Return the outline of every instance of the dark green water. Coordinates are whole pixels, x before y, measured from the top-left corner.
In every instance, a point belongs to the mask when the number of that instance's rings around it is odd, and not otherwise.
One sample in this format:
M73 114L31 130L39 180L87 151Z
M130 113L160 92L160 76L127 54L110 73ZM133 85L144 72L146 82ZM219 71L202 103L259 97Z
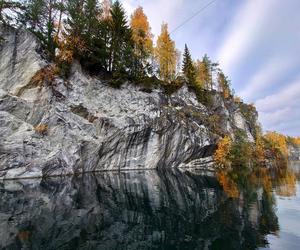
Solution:
M290 172L273 181L266 177L255 174L249 174L239 178L239 182L234 183L223 176L222 187L216 178L203 176L201 172L191 172L175 170L165 172L149 171L118 173L110 173L90 174L77 177L53 178L42 180L7 181L0 184L0 249L143 249L263 249L268 246L272 249L300 249L300 187L296 176Z

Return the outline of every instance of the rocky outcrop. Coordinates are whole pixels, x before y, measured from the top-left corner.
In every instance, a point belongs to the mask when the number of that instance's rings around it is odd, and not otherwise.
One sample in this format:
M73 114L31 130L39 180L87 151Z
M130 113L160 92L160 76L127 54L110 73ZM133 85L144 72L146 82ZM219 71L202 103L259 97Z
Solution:
M33 83L32 79L37 79L51 64L42 58L40 45L32 35L25 31L1 27L0 34L6 40L1 44L0 59L0 178L6 179L61 175L92 171L108 170L170 168L195 162L204 162L200 158L206 158L209 162L219 135L207 122L213 115L218 115L219 119L215 122L221 124L225 132L233 134L234 129L242 129L248 136L249 140L253 140L251 127L237 106L225 104L220 96L216 91L212 110L198 102L194 93L185 86L171 95L166 95L162 89L158 88L145 92L140 85L126 82L118 89L112 87L106 82L83 72L79 64L75 62L72 68L70 78L66 81L56 76L50 82L38 84Z

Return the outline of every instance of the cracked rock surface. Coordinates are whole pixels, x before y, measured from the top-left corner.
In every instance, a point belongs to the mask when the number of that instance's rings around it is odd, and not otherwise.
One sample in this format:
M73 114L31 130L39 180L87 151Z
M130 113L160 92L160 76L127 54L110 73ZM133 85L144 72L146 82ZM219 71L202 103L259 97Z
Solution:
M42 56L40 45L32 35L25 31L0 26L0 34L5 40L0 47L0 178L5 179L30 177L53 176L103 170L170 168L177 167L204 158L211 159L218 137L206 123L211 114L205 106L199 103L194 93L185 86L168 97L161 88L153 89L150 94L142 90L142 86L126 82L118 89L112 87L104 81L98 78L90 76L83 71L78 63L74 62L68 82L56 77L51 84L34 85L31 80L40 70L50 65ZM221 117L222 128L232 135L235 128L243 129L251 141L251 128L237 107L225 105L219 94L215 92L214 109ZM42 133L34 129L39 125L46 125L46 130Z

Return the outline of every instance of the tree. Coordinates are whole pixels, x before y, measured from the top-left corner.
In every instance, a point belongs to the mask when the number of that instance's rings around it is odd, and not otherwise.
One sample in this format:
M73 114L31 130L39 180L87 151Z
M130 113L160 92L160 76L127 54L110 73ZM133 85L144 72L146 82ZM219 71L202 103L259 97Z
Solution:
M203 88L209 90L213 90L214 81L213 80L214 73L215 71L216 73L218 64L216 63L212 63L209 57L205 54L202 60L201 61L197 60L196 65L196 80L197 84L201 86Z
M49 57L52 59L54 59L56 46L54 38L56 33L57 27L55 27L55 22L56 22L59 11L58 7L59 3L57 0L29 0L26 5L25 14L24 12L23 20L27 26L29 30L37 36L48 53Z
M217 78L219 90L222 92L224 98L226 99L230 97L231 96L230 85L230 81L228 79L220 69L218 73L218 78Z
M168 25L164 23L163 22L161 29L161 33L157 40L156 52L156 56L158 61L159 67L159 74L161 79L169 82L174 79L176 71L176 61L177 55L176 53L175 42L171 40L170 35L168 31Z
M194 86L196 81L196 71L192 60L191 55L188 48L186 44L185 45L185 46L183 58L183 62L182 71L184 75L190 86Z
M196 67L196 79L197 85L204 89L209 89L210 85L211 87L212 78L210 68L211 70L211 62L207 56L206 54L201 61L199 60L197 60Z
M133 45L132 34L131 30L128 25L127 22L126 14L120 2L116 1L112 6L111 12L110 31L109 59L109 71L113 73L114 75L119 77L121 73L128 75L132 74L131 70L133 69Z
M68 0L66 4L66 8L67 16L66 20L64 22L65 26L64 39L67 41L68 45L72 51L72 56L79 59L81 55L85 52L86 48L86 43L85 45L83 34L84 34L85 24L85 19L86 19L84 11L84 1L82 0Z
M132 32L132 37L134 42L135 62L135 67L136 75L139 77L146 75L144 74L149 72L150 65L149 62L149 58L153 52L153 36L151 33L151 29L147 17L144 13L142 7L138 7L134 12L131 17L130 25Z

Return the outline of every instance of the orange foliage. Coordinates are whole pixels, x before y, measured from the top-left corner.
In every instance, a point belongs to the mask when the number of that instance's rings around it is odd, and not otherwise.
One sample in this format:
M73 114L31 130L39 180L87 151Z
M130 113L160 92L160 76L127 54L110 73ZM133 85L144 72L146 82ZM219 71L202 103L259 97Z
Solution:
M38 125L34 128L35 132L41 135L46 135L48 132L48 125L44 124L40 124Z
M74 58L74 55L76 51L80 51L82 52L86 50L86 47L84 43L80 38L78 35L71 34L67 34L62 24L59 30L62 30L62 32L58 33L54 36L54 41L57 45L58 49L58 51L56 54L56 59L57 59L59 63L64 63L71 64Z
M153 49L153 40L152 42L153 35L151 34L151 30L147 17L144 13L142 7L138 7L134 12L131 17L131 23L130 21L132 32L132 36L135 43L136 44L144 51L148 53L151 53Z
M234 198L238 198L239 196L239 191L237 186L235 182L227 176L225 172L220 172L216 174L219 182L222 186L224 191L229 197Z
M230 155L230 150L232 145L232 141L230 137L228 136L226 136L218 142L217 149L214 155L214 160L219 164L225 167L226 167L230 166L230 162L228 159L229 153Z
M36 86L40 86L45 83L45 84L49 85L53 82L56 75L57 75L58 71L57 67L54 65L50 65L36 72L36 74L32 77L31 82L31 84Z

